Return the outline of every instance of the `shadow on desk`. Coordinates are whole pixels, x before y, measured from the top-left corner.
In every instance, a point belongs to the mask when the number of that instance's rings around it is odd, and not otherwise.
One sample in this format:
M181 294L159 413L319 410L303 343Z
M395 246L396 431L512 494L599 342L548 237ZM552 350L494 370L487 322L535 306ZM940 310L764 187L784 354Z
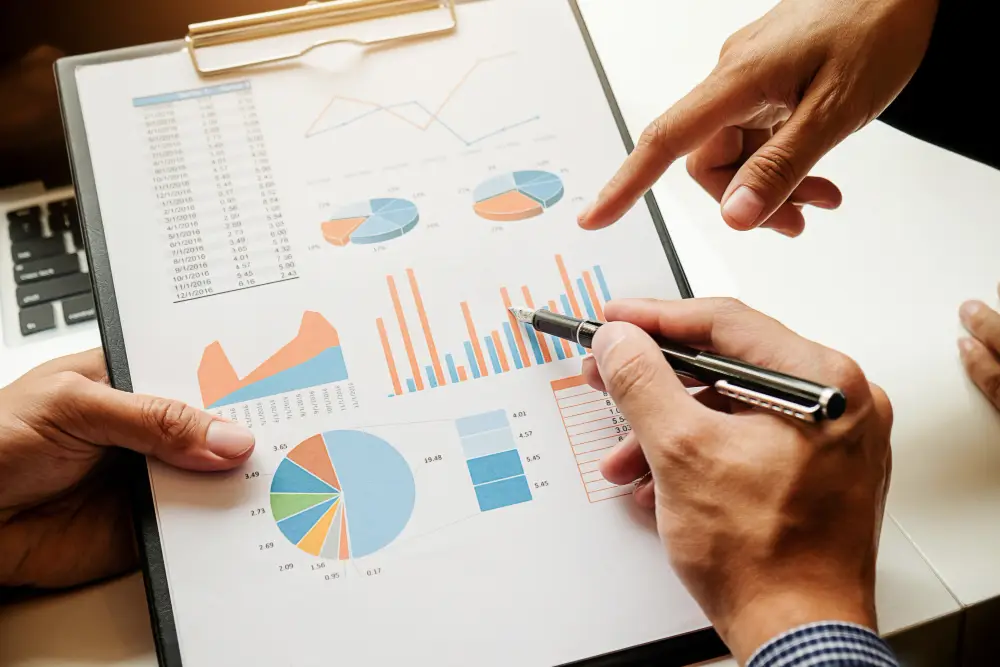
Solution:
M69 664L98 664L118 667L129 666L156 666L156 661L141 574L136 573L98 586L62 594L25 599L0 608L0 665L7 667L44 667Z

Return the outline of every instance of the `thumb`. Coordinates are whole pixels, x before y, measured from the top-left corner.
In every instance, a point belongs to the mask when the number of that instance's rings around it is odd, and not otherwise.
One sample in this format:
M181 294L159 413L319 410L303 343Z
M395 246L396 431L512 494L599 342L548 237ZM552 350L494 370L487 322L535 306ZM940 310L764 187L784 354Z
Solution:
M222 420L179 401L119 391L81 378L70 387L71 397L63 404L72 406L68 423L64 428L77 438L99 446L115 446L129 449L183 469L198 471L228 470L242 464L254 450L255 438L250 430L238 424Z
M769 219L793 194L819 160L855 128L841 118L830 116L830 96L836 93L828 85L814 84L795 112L781 128L743 164L733 179L722 198L722 216L729 226L738 230L754 229ZM839 193L831 183L815 195L828 207L839 205Z
M662 440L665 432L676 429L677 424L695 419L704 419L711 412L690 396L654 341L646 332L632 324L624 322L612 322L601 327L594 339L592 350L606 389L629 422L644 450Z

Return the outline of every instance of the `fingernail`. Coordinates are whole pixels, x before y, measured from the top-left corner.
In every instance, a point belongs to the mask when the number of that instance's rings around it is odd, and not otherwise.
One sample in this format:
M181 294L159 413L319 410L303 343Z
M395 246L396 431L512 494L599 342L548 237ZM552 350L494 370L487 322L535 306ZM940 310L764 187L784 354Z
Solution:
M578 214L578 222L581 226L586 225L591 214L596 206L596 201L585 206L583 210Z
M973 318L978 315L984 306L981 302L973 301L968 301L962 305L959 312L961 321L966 324L970 324Z
M722 210L724 218L733 226L739 229L749 230L755 226L764 208L764 200L745 184L732 193L725 203Z
M206 436L206 443L210 451L221 458L230 459L239 458L255 446L255 437L249 429L228 421L215 420L209 425Z
M595 336L592 345L592 353L599 366L604 364L610 353L628 334L628 326L622 323L613 322L603 325Z
M963 338L958 341L958 343L960 350L963 354L968 354L974 349L975 345L974 341L970 338Z

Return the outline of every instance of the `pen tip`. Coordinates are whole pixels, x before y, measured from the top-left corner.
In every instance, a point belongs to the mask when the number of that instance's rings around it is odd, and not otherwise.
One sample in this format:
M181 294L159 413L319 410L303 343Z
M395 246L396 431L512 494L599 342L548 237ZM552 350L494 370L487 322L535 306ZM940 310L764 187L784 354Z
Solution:
M519 322L531 324L532 323L535 311L531 309L521 306L511 306L508 310Z

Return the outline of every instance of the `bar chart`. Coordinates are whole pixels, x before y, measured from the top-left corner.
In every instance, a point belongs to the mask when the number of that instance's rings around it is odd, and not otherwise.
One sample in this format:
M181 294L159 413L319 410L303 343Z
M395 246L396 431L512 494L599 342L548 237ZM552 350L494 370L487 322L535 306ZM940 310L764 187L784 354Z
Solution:
M480 510L484 512L531 501L532 495L523 468L512 430L505 411L499 410L458 419L455 423L462 445L472 483L475 489Z
M466 337L459 348L442 354L437 345L416 274L413 269L406 269L406 284L416 312L419 328L416 335L423 338L421 344L410 329L412 317L408 319L400 288L394 276L387 276L387 287L393 306L395 323L385 317L375 320L393 389L389 396L399 396L543 365L587 354L584 348L537 332L532 327L517 322L507 310L516 302L532 308L545 308L568 315L596 320L604 320L603 306L612 298L601 266L595 265L571 278L562 255L555 255L554 262L564 292L550 299L537 302L526 284L513 293L505 286L499 287L493 301L490 324L480 329L468 300L458 303L455 312L461 314ZM401 342L401 362L396 361Z

